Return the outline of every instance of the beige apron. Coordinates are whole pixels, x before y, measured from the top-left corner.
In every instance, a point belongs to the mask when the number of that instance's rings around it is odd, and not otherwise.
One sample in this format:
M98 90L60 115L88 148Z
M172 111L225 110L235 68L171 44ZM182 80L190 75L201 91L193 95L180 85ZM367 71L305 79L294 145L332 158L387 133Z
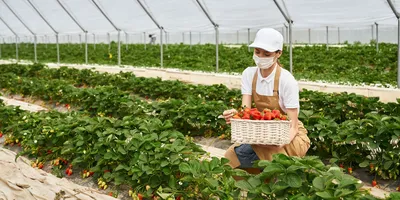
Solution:
M295 137L291 142L291 143L286 145L281 148L272 147L266 147L255 145L251 145L260 160L272 160L272 155L280 153L291 156L295 156L302 157L306 155L306 153L310 146L310 141L307 135L307 131L304 127L303 123L299 121L298 129L298 133ZM272 110L275 109L279 109L283 113L284 113L279 104L279 82L281 71L281 66L277 66L274 82L273 96L265 96L257 94L256 90L256 86L259 70L255 73L252 84L252 94L254 102L258 110L261 111L267 108ZM234 144L225 152L225 157L230 160L229 164L232 168L236 168L240 166L240 162L234 150L234 148L241 144ZM260 173L260 169L249 168L244 169L250 173Z

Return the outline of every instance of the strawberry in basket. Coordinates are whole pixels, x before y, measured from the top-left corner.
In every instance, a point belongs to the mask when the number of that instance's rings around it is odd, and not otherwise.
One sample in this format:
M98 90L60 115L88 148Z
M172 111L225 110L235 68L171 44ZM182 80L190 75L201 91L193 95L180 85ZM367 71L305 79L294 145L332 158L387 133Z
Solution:
M273 110L265 109L261 112L256 109L258 108L251 108L253 109L247 108L242 109L244 110L239 110L239 111L235 116L234 114L233 119L255 120L288 120L288 118L286 115L282 115L279 110Z

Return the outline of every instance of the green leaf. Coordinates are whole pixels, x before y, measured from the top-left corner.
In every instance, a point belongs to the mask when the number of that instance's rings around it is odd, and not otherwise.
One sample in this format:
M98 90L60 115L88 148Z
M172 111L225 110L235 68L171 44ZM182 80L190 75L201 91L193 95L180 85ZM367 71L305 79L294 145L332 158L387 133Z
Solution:
M288 168L287 169L288 172L295 172L300 169L307 169L307 167L305 166L295 165L293 165Z
M185 163L181 163L179 166L179 170L184 173L191 173L191 169L189 165L190 164Z
M394 161L389 160L391 161L386 161L384 164L384 169L387 170L392 166L393 162Z
M161 167L164 167L168 165L169 164L168 160L162 160L160 164Z
M177 182L175 177L173 176L175 175L170 175L169 182L168 181L168 186L173 189L176 189L176 182Z
M327 191L322 191L324 192L316 192L316 195L324 199L332 199L333 198L332 194Z
M239 188L240 189L248 191L250 191L254 189L248 181L244 180L239 180L241 181L237 181L235 184L235 186Z
M285 179L286 183L288 183L290 187L297 188L301 187L302 183L302 179L301 178L298 174L294 173L290 173L285 175Z
M273 185L271 189L272 189L272 193L275 193L285 189L289 187L289 185L283 181L279 181L274 184Z
M118 148L118 152L119 152L124 155L126 154L126 152L122 146L119 146Z
M316 179L315 177L313 181L312 184L313 182L313 187L318 191L323 191L325 188L325 181L323 177L316 177Z
M353 193L354 191L347 189L338 189L334 192L334 196L337 198L338 197L343 197Z
M214 179L210 178L206 178L205 180L206 180L208 184L212 186L213 188L217 188L218 186L218 181Z
M270 163L269 166L268 166L262 171L269 174L275 174L284 172L285 170L284 166L278 163Z
M370 164L368 160L366 160L359 164L359 167L364 168L368 166L370 165L368 164Z
M112 152L110 152L112 151L108 152L104 155L104 159L107 159L108 160L113 158L114 156Z
M76 144L77 147L82 146L84 143L84 141L78 141Z
M269 185L267 184L263 184L261 187L261 191L266 194L271 194L271 189Z
M129 169L129 167L123 164L119 164L115 169L115 171L118 171L124 169L128 171Z
M248 180L248 183L254 188L258 187L262 183L260 179L254 177L250 177Z

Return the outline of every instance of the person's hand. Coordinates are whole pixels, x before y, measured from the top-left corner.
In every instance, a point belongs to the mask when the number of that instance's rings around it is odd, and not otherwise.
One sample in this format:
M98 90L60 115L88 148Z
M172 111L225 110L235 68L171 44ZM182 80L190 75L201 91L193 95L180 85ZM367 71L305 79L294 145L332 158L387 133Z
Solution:
M223 115L223 117L226 121L227 124L230 124L230 120L237 112L237 110L235 109L232 109L224 111L222 117Z

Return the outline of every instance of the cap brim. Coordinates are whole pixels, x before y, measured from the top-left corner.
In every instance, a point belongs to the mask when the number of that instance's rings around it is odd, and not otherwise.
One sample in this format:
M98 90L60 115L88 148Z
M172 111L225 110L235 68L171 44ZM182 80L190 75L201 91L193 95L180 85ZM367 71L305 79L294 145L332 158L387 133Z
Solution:
M270 52L274 52L280 49L273 48L263 45L255 43L253 43L249 45L249 47L256 48L260 48L266 51Z

